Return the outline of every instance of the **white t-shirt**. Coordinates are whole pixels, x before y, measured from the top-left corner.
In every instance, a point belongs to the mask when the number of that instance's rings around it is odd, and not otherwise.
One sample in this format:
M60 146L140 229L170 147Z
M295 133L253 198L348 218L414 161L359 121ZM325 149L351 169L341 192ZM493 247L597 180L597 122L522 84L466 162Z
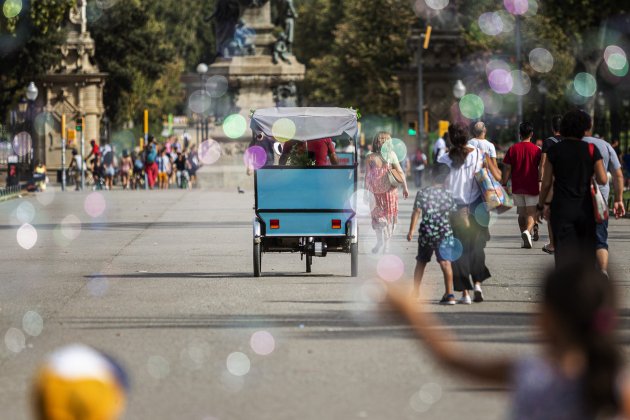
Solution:
M481 195L481 190L475 179L475 173L479 171L483 166L483 154L480 150L476 149L468 154L464 163L458 168L453 167L451 157L447 154L443 155L437 162L448 165L450 169L450 173L447 180L448 189L451 193L454 200L457 205L461 206L470 204L476 201Z
M75 163L77 170L81 171L83 167L82 162L81 156L78 154L73 157L73 158L75 161Z
M467 144L470 146L476 147L489 156L496 159L497 156L496 151L494 144L489 141L485 139L477 139L476 138L469 140Z
M433 147L433 155L435 160L437 161L440 157L444 155L446 151L446 145L445 140L441 137L436 140L436 141Z

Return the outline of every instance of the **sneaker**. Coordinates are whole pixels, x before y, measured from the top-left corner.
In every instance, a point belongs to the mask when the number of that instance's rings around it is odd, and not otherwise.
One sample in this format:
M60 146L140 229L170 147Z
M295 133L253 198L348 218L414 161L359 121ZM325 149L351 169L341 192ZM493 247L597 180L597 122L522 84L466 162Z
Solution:
M478 284L477 283L474 287L474 296L473 301L477 303L483 302L484 300L483 293L480 285Z
M527 230L522 232L521 237L523 241L523 248L530 249L533 247L531 235Z
M449 295L444 295L440 301L439 302L440 305L454 305L457 303L454 295L452 294L447 294Z
M536 242L537 241L539 240L539 225L536 223L535 222L533 229L533 231L532 240Z
M464 295L466 296L462 296L458 301L459 305L460 304L470 305L472 303L471 299L469 295Z
M552 255L554 254L554 250L552 249L550 249L550 244L546 244L542 247L542 251L548 254Z

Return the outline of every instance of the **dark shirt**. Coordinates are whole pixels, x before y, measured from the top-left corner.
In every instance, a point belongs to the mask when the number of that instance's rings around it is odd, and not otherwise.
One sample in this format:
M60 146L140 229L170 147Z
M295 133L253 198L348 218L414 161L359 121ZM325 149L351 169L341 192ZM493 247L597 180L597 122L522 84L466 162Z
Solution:
M186 159L184 158L178 158L176 161L176 168L179 172L180 171L186 170Z
M263 137L262 140L255 139L250 142L249 147L256 146L260 146L265 150L266 154L266 161L265 165L273 165L274 161L274 145L275 141L267 137Z
M562 137L558 136L553 136L544 140L542 148L542 153L548 153L548 149L552 146L562 141Z
M589 144L585 142L571 139L568 139L556 144L548 150L548 158L553 168L554 182L554 188L553 203L565 203L568 201L584 200L587 196L590 201L590 182L594 172L594 165L597 160L601 160L602 156L597 147L593 147L593 157L591 158L589 151Z
M334 146L331 138L322 138L324 139L310 140L302 143L303 146L315 162L315 166L325 166L329 165L328 158L329 155L335 152ZM296 141L291 141L284 144L283 151L283 155L289 155L292 149L301 143Z

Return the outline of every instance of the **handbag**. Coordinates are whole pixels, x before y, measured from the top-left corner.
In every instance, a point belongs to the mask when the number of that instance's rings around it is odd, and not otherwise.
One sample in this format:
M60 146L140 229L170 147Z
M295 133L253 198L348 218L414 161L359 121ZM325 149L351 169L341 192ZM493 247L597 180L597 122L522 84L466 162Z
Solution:
M594 215L595 221L599 224L604 222L609 219L609 214L608 207L600 190L593 176L590 181L590 191L593 203ZM590 143L588 145L590 158L593 159L594 155L594 144Z
M481 190L484 205L487 211L495 210L500 214L510 210L514 205L512 199L499 182L495 179L487 168L483 167L475 174L475 178Z
M404 185L404 181L400 175L395 171L393 169L390 163L379 153L380 157L387 166L387 175L389 183L390 184L392 188L397 188Z

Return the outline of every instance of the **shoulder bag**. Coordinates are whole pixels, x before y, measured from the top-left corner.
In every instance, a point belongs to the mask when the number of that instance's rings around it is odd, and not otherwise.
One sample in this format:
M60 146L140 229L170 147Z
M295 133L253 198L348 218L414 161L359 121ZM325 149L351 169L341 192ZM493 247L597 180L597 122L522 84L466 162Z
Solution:
M593 203L594 215L596 223L602 223L608 220L609 216L608 207L600 190L597 184L594 175L590 181L590 191ZM594 156L594 149L595 145L591 143L588 143L589 154L592 161Z
M392 165L379 153L380 157L387 166L387 175L389 183L392 188L397 188L404 185L404 181L400 174L392 168Z

